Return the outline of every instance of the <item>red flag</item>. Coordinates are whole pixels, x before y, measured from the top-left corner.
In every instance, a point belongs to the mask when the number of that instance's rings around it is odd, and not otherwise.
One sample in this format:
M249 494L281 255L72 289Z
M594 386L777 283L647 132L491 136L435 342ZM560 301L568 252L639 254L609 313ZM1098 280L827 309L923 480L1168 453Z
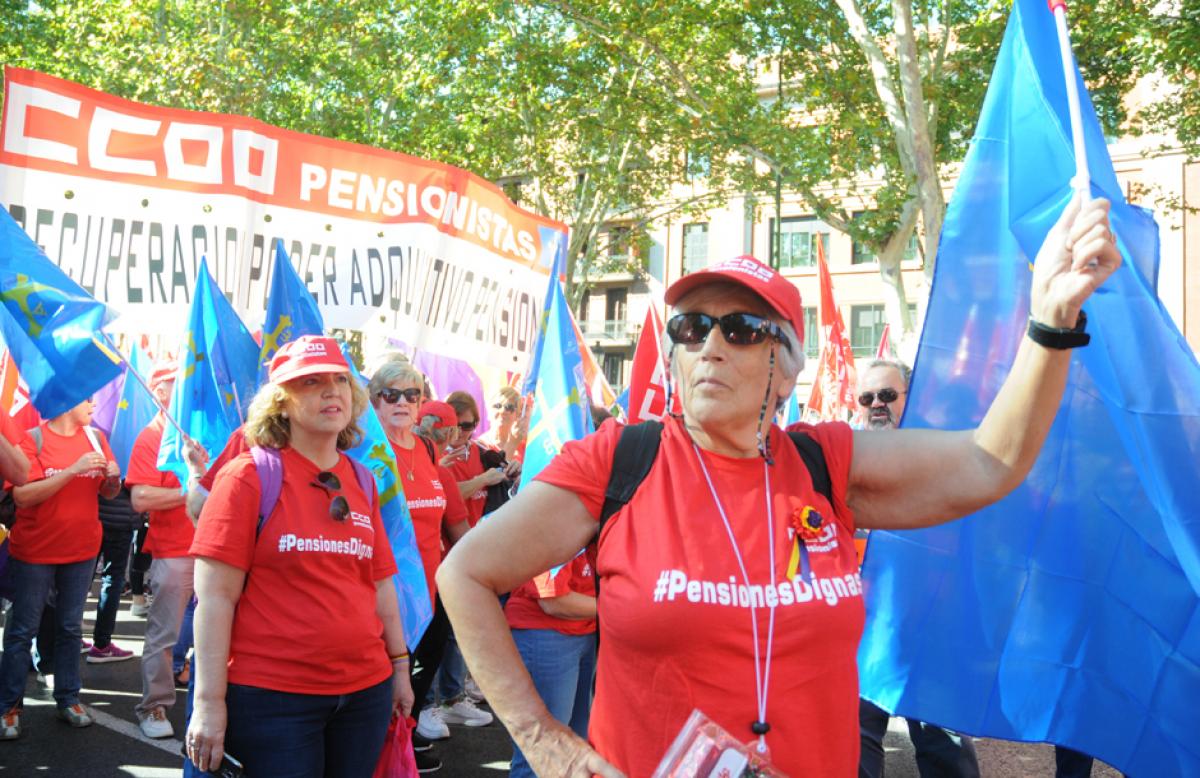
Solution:
M0 411L9 414L14 420L19 429L26 430L38 426L42 419L30 401L28 387L18 374L17 368L8 350L4 350L0 360Z
M890 322L884 327L876 355L876 359L891 359L892 352L889 340Z
M667 385L668 377L660 339L663 326L653 303L648 309L633 358L629 388L629 423L634 424L648 420L660 420L666 415Z
M832 282L821 242L818 238L816 242L821 295L820 310L820 326L823 345L810 399L805 409L806 419L818 418L822 420L847 420L854 411L856 379L855 363L852 348L846 333L846 327L834 300Z

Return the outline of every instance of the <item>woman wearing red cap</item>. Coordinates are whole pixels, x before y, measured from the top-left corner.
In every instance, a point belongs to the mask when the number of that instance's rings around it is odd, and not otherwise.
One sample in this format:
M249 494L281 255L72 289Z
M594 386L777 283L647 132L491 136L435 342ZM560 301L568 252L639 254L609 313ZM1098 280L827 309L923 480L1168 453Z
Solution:
M395 454L399 476L408 504L434 610L433 619L414 651L414 670L412 681L415 698L414 714L418 719L418 767L426 771L437 769L441 764L424 746L422 739L435 740L450 737L440 710L426 706L426 698L441 661L450 625L437 595L434 574L443 557L443 536L449 545L457 542L468 530L468 513L452 474L440 464L446 444L457 429L457 418L453 408L443 402L431 401L421 402L425 378L406 361L387 361L375 372L368 385L368 391ZM475 727L491 722L491 715L478 710L479 715L458 723L472 723Z
M774 271L747 256L683 277L668 290L670 362L684 413L665 421L656 458L632 499L608 521L600 535L598 559L601 648L588 744L551 717L524 671L494 596L573 556L594 537L619 433L615 424L565 448L536 480L455 548L437 577L460 644L482 689L538 774L564 776L650 775L695 708L791 776L853 776L859 752L856 652L865 614L852 539L855 527L900 529L946 522L997 500L1022 482L1037 455L1063 395L1070 354L1045 344L1044 332L1075 325L1083 302L1122 262L1109 232L1107 201L1069 206L1039 252L1031 297L1031 317L1044 328L1022 342L1013 370L978 429L965 431L900 430L887 436L853 432L843 423L821 424L804 430L821 448L830 488L817 490L798 449L770 419L793 389L802 354L802 312L798 290Z
M381 521L373 482L343 451L362 440L356 421L368 402L332 338L307 336L281 347L271 362L269 381L254 397L244 429L247 443L261 449L236 456L218 475L198 523L192 547L198 605L195 615L197 669L195 702L186 742L188 757L202 770L217 769L225 752L242 762L250 776L371 776L393 712L407 715L412 703L409 663L392 576L397 570ZM279 488L274 505L264 504L262 492L273 484Z

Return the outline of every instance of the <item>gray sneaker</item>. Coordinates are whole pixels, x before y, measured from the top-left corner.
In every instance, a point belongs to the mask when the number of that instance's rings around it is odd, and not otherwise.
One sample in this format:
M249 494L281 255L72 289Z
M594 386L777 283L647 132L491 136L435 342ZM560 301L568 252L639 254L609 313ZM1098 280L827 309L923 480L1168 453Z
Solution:
M85 708L80 703L76 703L67 707L57 709L57 717L75 728L83 728L93 725L93 720Z

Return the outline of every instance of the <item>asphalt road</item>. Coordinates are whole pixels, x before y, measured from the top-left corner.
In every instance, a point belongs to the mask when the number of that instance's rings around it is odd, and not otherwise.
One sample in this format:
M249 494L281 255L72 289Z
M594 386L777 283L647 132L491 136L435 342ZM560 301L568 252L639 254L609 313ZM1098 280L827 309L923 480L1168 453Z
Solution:
M175 778L182 774L180 751L184 722L184 694L179 692L177 705L168 713L178 737L164 740L147 740L137 727L134 706L140 697L140 657L145 620L131 617L127 599L121 607L113 642L136 653L132 660L96 665L81 663L83 684L82 701L96 714L97 725L76 731L54 718L54 703L48 691L39 687L32 673L29 677L22 735L18 741L0 743L0 776L56 776L87 778ZM445 767L435 775L468 778L497 778L506 775L511 751L506 732L497 722L482 728L451 727L452 737L436 746ZM1050 746L983 740L976 742L983 778L1018 778L1054 775L1053 750ZM885 744L887 752L886 773L889 778L918 778L912 751L902 720L893 719ZM85 612L85 637L90 637L96 602L93 595ZM1098 763L1092 775L1098 778L1113 778L1120 774ZM629 726L638 726L635 712L631 712Z

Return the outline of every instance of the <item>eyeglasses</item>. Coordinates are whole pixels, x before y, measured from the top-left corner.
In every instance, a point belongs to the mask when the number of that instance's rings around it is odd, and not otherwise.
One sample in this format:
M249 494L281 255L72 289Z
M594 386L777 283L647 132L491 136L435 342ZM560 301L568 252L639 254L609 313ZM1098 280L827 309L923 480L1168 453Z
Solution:
M497 403L492 406L493 410L502 410L510 412L513 412L517 410L517 405L508 403Z
M333 473L326 470L317 474L316 479L310 484L323 490L329 495L341 491L340 479ZM344 521L350 513L350 507L346 497L336 493L330 502L329 513L334 520L340 522Z
M877 397L883 404L889 404L897 400L901 393L891 387L882 389L878 392L866 391L860 394L858 398L858 403L864 407L871 407Z
M473 421L471 422L461 422L457 425L459 429L463 432L471 432L477 427L478 421Z
M422 389L412 388L402 390L389 387L385 387L377 392L376 396L382 399L389 404L396 404L402 396L407 403L416 403L421 399L422 393Z
M726 342L733 345L744 346L762 343L770 336L790 349L790 342L778 325L763 317L752 314L735 312L719 317L715 317L702 313L681 313L670 318L667 323L667 334L675 344L689 345L703 343L707 338L714 326L719 326Z

